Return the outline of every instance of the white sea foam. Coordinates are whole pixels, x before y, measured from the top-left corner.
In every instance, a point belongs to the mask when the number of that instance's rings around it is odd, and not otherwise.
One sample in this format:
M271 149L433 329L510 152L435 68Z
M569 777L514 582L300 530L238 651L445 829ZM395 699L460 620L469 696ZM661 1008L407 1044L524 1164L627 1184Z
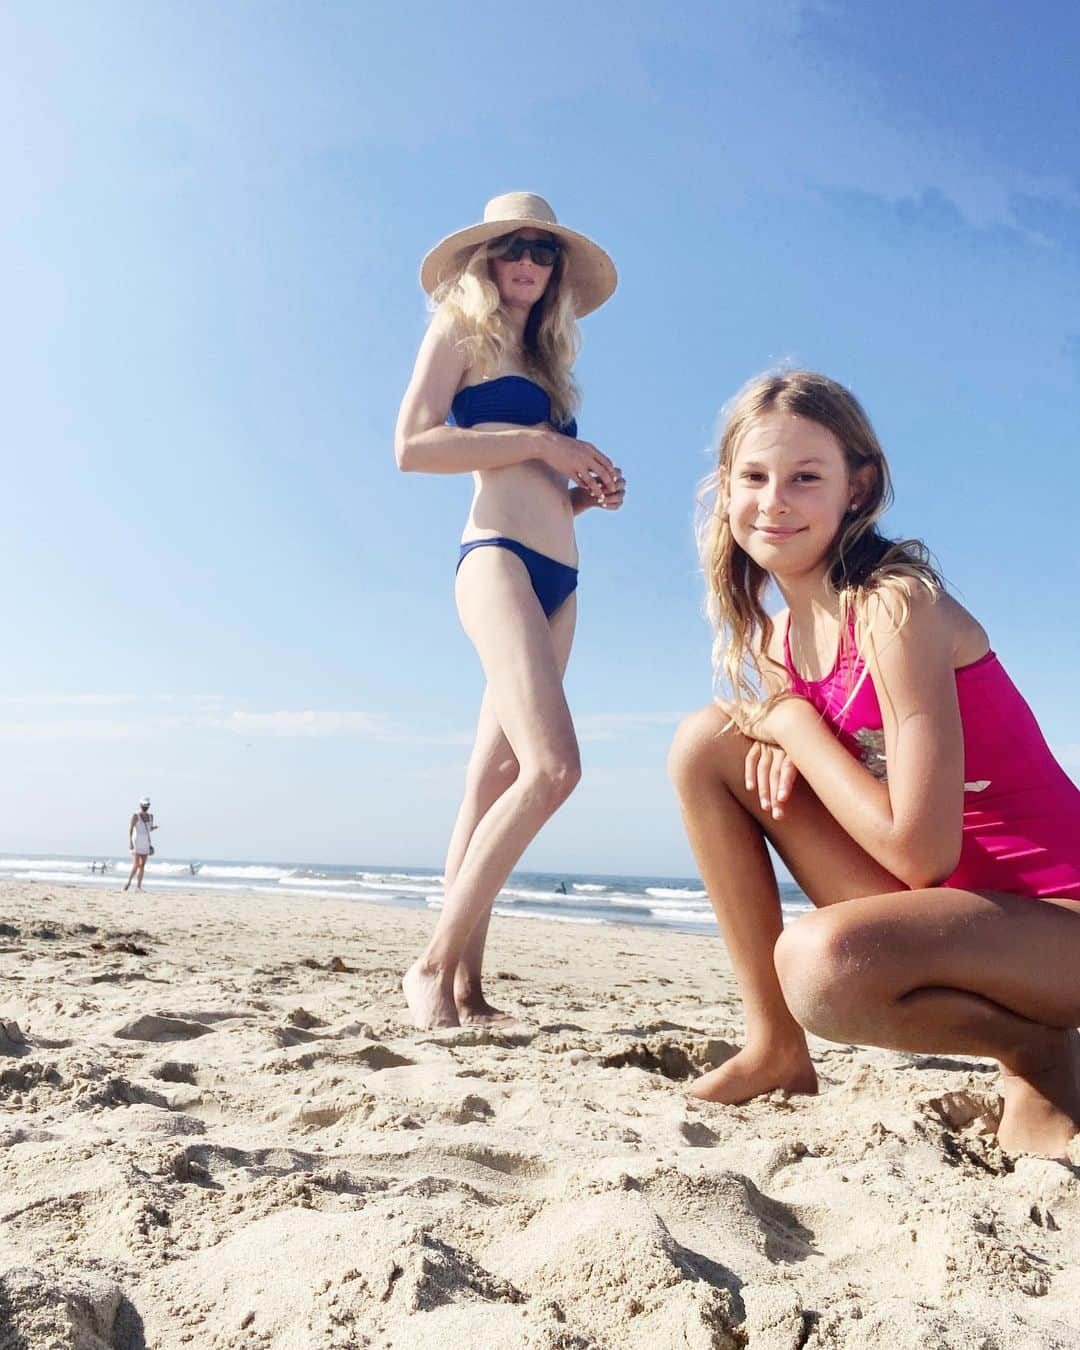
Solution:
M708 893L704 890L695 890L680 888L646 887L644 893L655 898L672 898L684 900L691 899L706 898Z
M187 881L177 879L147 878L143 890L165 888L186 891L238 892L249 891L253 888L242 883L214 882L201 882L192 877Z
M298 872L294 871L286 874L279 879L279 886L286 888L293 884L316 885L322 888L355 888L366 884L356 878L348 879L337 879L309 876L305 876Z
M493 913L497 915L547 920L556 922L585 925L602 925L605 921L599 918L578 916L560 915L517 908L512 911L508 911L497 905L493 909Z
M675 911L687 907L674 900L658 900L654 898L646 898L627 896L611 897L610 903L613 907L643 909L652 913L661 914ZM712 913L711 909L708 905L694 906L695 911L707 915Z
M610 889L607 885L599 884L573 883L572 888L576 892L597 893L606 891Z
M19 873L18 880L65 882L69 883L76 879L72 872L66 871L60 871L29 869ZM101 878L101 873L97 874L99 882ZM87 880L91 878L88 873ZM115 874L112 879L116 879Z
M571 904L587 902L585 897L577 897L571 894L525 887L504 887L499 894L499 898L511 902L518 899L537 901L546 900Z
M417 882L440 885L445 884L445 876L396 872L359 872L359 878L366 881L379 882L388 881Z
M395 894L409 894L424 895L441 892L443 883L423 884L392 882L364 881L351 883L369 892L389 892Z
M23 871L27 869L38 869L47 868L54 872L63 871L67 872L82 873L88 872L90 860L73 860L49 858L30 859L8 858L1 858L0 863L0 870Z
M277 880L289 875L289 870L277 867L256 865L240 866L213 864L204 864L198 867L198 875L217 877L241 878L255 880Z

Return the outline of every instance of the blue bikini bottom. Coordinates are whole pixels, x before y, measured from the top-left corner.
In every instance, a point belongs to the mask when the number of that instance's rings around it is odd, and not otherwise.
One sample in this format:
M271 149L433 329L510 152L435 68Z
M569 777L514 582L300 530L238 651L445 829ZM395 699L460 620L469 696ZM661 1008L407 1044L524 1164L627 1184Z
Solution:
M546 617L550 617L576 589L578 582L578 570L548 557L523 545L515 540L503 537L493 537L475 540L462 544L457 565L474 549L484 547L496 547L506 549L520 558L526 567L534 591Z

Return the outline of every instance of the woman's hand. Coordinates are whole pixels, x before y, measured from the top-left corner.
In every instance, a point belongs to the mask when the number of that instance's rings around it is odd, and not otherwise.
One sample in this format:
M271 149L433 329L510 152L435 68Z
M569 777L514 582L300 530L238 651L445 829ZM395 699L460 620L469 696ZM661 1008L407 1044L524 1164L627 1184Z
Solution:
M757 792L762 809L770 812L773 818L778 820L782 818L785 804L789 799L797 778L797 771L793 762L780 746L754 741L746 755L745 766L745 785L748 792Z
M578 486L573 487L570 492L574 514L577 515L590 508L595 507L608 510L617 510L623 505L626 481L616 466L616 485L614 491L610 493L601 492L598 496L594 488L588 489Z
M624 502L626 485L626 480L618 466L614 466L615 484L613 490L606 493L599 499L598 505L605 510L612 511L620 509Z
M590 493L600 505L608 495L614 495L616 491L616 469L611 460L590 443L567 436L552 430L545 429L539 432L540 443L538 456L564 478L571 480Z

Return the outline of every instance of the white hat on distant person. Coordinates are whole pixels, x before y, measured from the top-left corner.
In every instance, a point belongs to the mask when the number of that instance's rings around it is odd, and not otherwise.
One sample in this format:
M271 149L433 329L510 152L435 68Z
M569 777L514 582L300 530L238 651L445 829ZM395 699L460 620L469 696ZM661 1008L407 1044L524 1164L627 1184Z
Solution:
M139 806L144 809L150 806L151 802L149 797L143 796L139 801Z
M614 264L606 252L586 236L561 225L548 201L534 193L519 191L499 195L485 205L483 222L457 231L443 239L423 259L420 276L422 288L430 295L444 282L452 278L468 254L478 245L525 228L539 229L554 236L564 245L564 275L573 292L577 318L590 313L606 301L616 289L618 278Z

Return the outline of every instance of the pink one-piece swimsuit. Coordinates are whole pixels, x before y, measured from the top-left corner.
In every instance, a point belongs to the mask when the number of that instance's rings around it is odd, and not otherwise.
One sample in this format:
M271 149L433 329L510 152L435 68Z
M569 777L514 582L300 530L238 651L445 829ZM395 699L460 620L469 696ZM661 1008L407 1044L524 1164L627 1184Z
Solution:
M943 885L970 890L990 890L1032 897L1059 897L1080 900L1080 791L1053 757L1032 712L992 651L955 672L964 748L964 799L962 848L959 864ZM877 693L851 638L843 644L832 672L820 681L805 680L795 671L786 632L783 653L791 690L814 704L846 749L880 779L886 778L883 724Z

